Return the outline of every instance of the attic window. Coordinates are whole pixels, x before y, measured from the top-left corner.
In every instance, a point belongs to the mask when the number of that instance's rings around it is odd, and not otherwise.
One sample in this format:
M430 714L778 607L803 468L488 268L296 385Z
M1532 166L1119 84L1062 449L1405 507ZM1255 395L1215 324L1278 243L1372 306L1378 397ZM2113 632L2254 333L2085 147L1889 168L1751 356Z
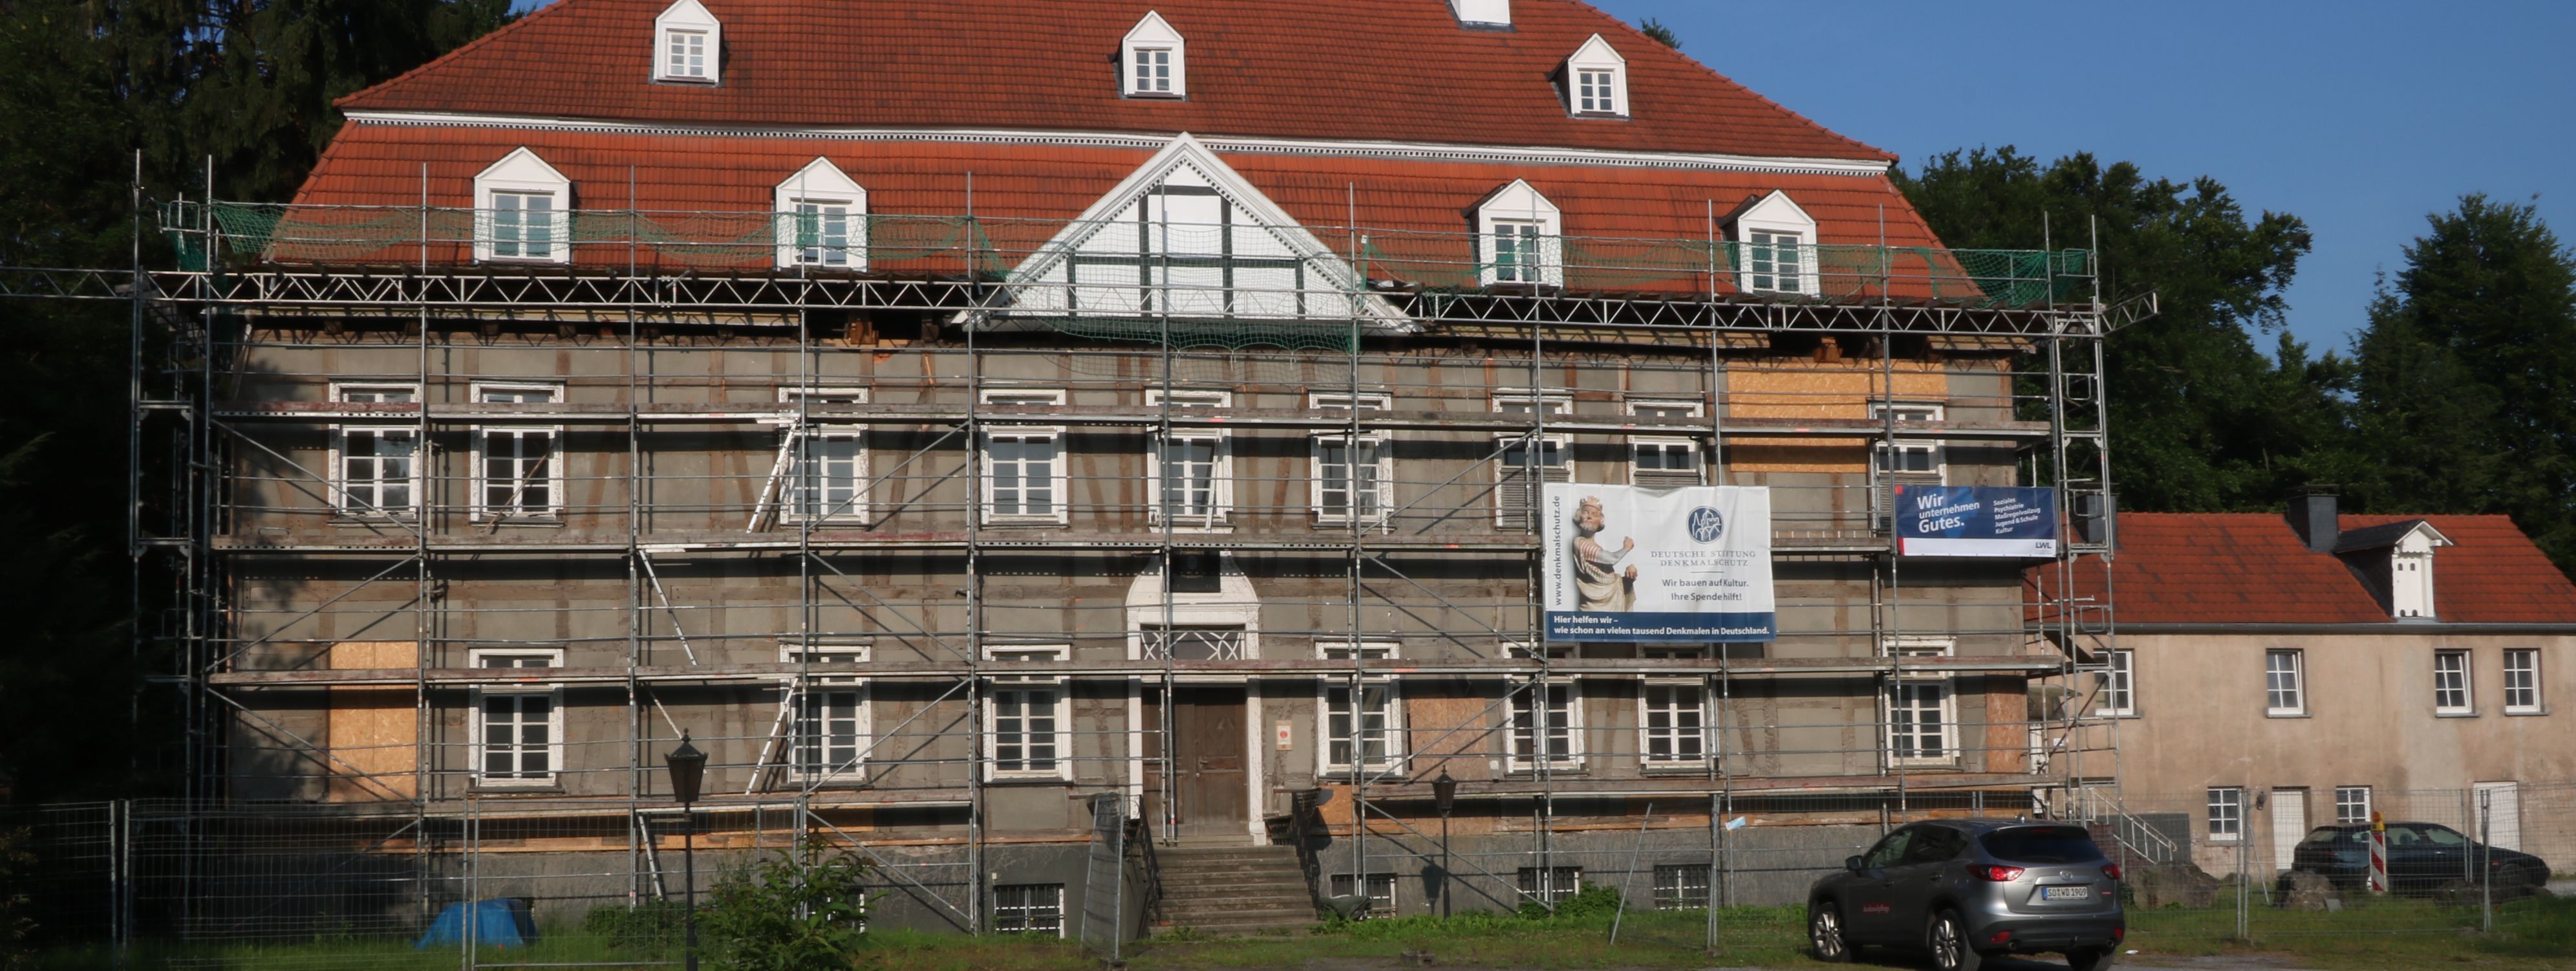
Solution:
M1518 180L1490 195L1478 208L1480 285L1510 284L1563 286L1561 213L1557 206L1524 181Z
M658 81L713 84L719 80L721 53L721 24L696 0L678 0L656 17L654 80Z
M1564 70L1569 112L1578 116L1601 117L1627 117L1629 113L1625 59L1596 33L1565 62Z
M569 179L523 146L475 176L476 220L473 240L476 260L569 263L571 189Z
M865 270L867 259L867 192L830 161L819 157L801 170L789 176L775 188L775 210L779 215L777 263L782 269L802 266L840 270Z
M1745 292L1819 295L1822 285L1817 268L1817 222L1783 192L1777 191L1749 201L1729 219L1734 236L1733 260L1737 273L1736 287Z
M1124 94L1130 97L1159 98L1186 98L1186 61L1185 40L1158 13L1150 12L1124 37L1121 57Z

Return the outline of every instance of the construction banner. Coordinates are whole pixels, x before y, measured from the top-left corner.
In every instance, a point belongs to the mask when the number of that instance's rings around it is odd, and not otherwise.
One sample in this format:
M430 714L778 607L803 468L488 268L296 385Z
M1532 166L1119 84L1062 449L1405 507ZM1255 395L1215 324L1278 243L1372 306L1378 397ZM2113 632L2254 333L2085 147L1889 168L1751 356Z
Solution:
M1548 483L1543 492L1546 637L1552 641L1709 643L1772 641L1776 635L1770 547L1770 497L1767 487L1710 486L1661 489L1630 486Z
M1896 485L1892 491L1899 550L1902 556L1956 557L2052 558L2058 554L2056 494L2049 488Z

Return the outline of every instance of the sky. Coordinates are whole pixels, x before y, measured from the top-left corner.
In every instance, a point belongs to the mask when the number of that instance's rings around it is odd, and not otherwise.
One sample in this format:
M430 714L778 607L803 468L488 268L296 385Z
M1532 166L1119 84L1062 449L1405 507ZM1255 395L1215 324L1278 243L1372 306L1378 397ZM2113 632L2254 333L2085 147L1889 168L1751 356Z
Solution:
M1909 168L1949 149L2012 145L2044 162L2076 151L2137 163L2150 178L2214 177L2250 213L2285 211L2305 219L2316 239L2286 294L2291 333L2321 350L2342 350L2362 324L2380 272L2402 266L2402 248L2467 192L2536 203L2563 240L2576 241L2576 22L2576 0L2306 0L2005 3L1998 0L1841 0L1831 4L1745 0L1590 0L1632 23L1651 16L1675 30L1686 54L1838 132L1897 153Z
M2316 238L2287 293L2291 333L2320 350L2343 350L2365 319L2378 271L2402 268L2402 247L2425 231L2427 214L2451 209L2469 191L2536 204L2563 242L2576 239L2576 2L2275 0L2037 3L1851 0L1830 4L1691 0L1591 0L1633 23L1650 16L1673 28L1688 55L1837 132L1897 153L1909 169L1951 148L2012 145L2044 162L2076 151L2137 163L2150 178L2214 177L2251 214L2271 209L2304 218Z

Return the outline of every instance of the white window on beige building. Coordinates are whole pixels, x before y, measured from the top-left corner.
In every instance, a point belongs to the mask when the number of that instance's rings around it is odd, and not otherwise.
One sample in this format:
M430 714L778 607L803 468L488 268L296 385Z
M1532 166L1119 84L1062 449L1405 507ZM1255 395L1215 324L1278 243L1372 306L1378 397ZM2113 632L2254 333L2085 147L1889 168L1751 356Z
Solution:
M563 766L561 685L513 683L478 687L473 692L472 744L474 751L474 784L486 787L552 786ZM561 668L564 653L559 649L514 649L469 650L469 665L479 669Z
M1355 521L1380 528L1388 527L1388 512L1394 499L1392 458L1387 437L1381 432L1319 432L1313 436L1310 463L1311 499L1317 525L1348 525ZM1391 398L1385 394L1311 393L1308 407L1325 412L1384 412L1391 407Z
M2372 808L2372 789L2368 786L2338 786L2335 790L2335 823L2344 825L2368 823Z
M853 675L806 676L801 673L789 679L791 723L785 760L795 778L808 782L854 781L863 777L864 759L870 744L870 717L864 683ZM781 644L781 661L787 664L858 664L866 662L870 646L861 642L804 646Z
M1062 676L996 674L990 678L990 702L985 708L986 778L1072 778L1068 683ZM995 662L993 670L1005 670L1013 663L1040 663L1066 660L1070 650L1065 645L988 648L988 659Z
M1358 768L1380 771L1397 766L1403 755L1400 696L1394 679L1383 675L1368 675L1354 680L1349 674L1327 673L1321 677L1321 701L1326 720L1319 772L1348 774ZM1385 659L1397 657L1397 642L1371 640L1358 642L1319 642L1319 655L1322 660Z
M812 415L812 408L864 405L869 398L865 388L812 387L780 389L780 401L790 433L781 450L785 465L780 474L781 507L791 521L862 521L867 517L867 461L864 426Z
M1007 424L989 421L984 427L984 517L987 524L1064 524L1069 522L1067 465L1063 451L1065 428L1058 426ZM981 403L990 406L1062 407L1066 401L1063 391L1043 390L1035 391L984 391Z
M552 520L560 514L565 472L557 453L564 427L511 422L479 425L474 430L475 451L470 489L473 496L472 517L477 520ZM476 383L470 390L477 405L550 404L561 401L562 387L549 384Z
M2464 650L2437 650L2435 654L2434 679L2436 714L2442 716L2466 716L2475 714L2470 668L2470 654Z
M341 516L370 518L415 516L423 482L417 457L418 431L417 424L352 424L337 425L333 430L332 489L334 511ZM333 386L332 393L334 402L361 405L418 403L418 387L411 385L346 384Z
M1890 676L1885 694L1887 751L1892 765L1951 765L1957 762L1955 679L1946 673L1907 670ZM1903 639L1890 646L1901 659L1944 657L1950 654L1952 645L1948 639Z
M2303 652L2296 650L2268 650L2266 654L2266 714L2272 716L2301 716L2307 713L2305 706Z
M2244 791L2241 787L2210 787L2206 794L2206 831L2208 839L2213 842L2236 842L2241 838L2243 825Z
M1634 436L1630 438L1631 461L1631 484L1652 489L1703 485L1699 441L1689 437ZM1667 421L1681 421L1699 418L1702 410L1697 402L1632 401L1628 407L1635 417Z
M2504 665L2503 670L2504 710L2506 714L2540 714L2544 712L2541 682L2541 664L2540 651L2536 648L2508 648L2503 653Z
M1148 467L1149 494L1158 498L1148 513L1157 521L1168 515L1175 525L1211 528L1224 524L1233 500L1231 443L1223 429L1175 426L1155 440L1156 457ZM1187 409L1219 409L1231 406L1231 393L1219 391L1173 391L1167 395L1159 389L1149 389L1145 398L1150 409L1167 405L1176 412Z
M2107 669L2103 673L2095 713L2098 717L2132 717L2136 715L2134 651L2126 649L2114 649L2106 652Z
M1641 759L1649 769L1703 766L1709 750L1707 707L1707 679L1701 676L1679 677L1647 676L1641 683L1639 719ZM1648 659L1693 660L1707 657L1705 648L1646 648L1642 655Z

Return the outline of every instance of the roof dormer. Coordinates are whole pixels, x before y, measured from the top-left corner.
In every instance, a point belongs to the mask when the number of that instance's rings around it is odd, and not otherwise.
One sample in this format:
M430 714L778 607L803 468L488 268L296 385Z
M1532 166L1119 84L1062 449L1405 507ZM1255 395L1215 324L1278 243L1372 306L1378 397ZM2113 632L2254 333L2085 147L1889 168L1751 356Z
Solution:
M1158 12L1150 12L1123 38L1121 59L1122 93L1129 97L1152 98L1183 98L1187 95L1185 40Z
M1517 180L1489 195L1478 207L1480 285L1508 284L1563 286L1561 209L1525 181Z
M1600 34L1594 34L1566 60L1564 65L1565 91L1569 113L1583 117L1626 117L1630 114L1625 59Z
M1449 0L1454 15L1463 26L1486 28L1509 28L1512 23L1511 0Z
M2435 550L2456 544L2424 519L2412 519L2340 532L2331 550L2380 595L2393 620L2432 620L2439 617L2434 572Z
M720 81L721 59L721 23L697 0L676 0L656 18L654 38L654 80L668 82L714 84Z
M477 261L515 261L565 263L570 262L570 218L572 187L569 179L530 149L519 147L474 176L475 206L474 254Z
M1783 191L1777 191L1749 199L1727 219L1733 243L1738 289L1748 293L1776 293L1817 295L1820 291L1820 276L1817 267L1818 222Z

